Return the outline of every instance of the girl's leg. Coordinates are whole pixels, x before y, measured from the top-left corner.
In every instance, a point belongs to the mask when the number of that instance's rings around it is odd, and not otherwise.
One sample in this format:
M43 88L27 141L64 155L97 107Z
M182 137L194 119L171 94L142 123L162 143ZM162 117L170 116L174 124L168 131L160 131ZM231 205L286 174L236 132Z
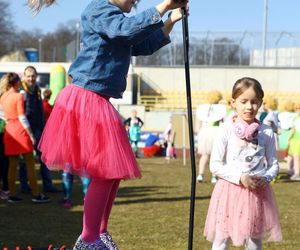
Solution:
M120 182L120 180L114 180L114 182L112 188L110 192L109 199L106 206L104 213L102 217L99 233L99 235L103 233L107 232L107 227L109 218L114 201L117 195L118 190Z
M254 239L250 238L249 239L246 243L245 246L245 250L261 250L262 248L262 241L258 239Z
M39 194L38 186L37 181L37 177L35 169L35 162L33 153L26 153L28 154L23 154L24 159L27 171L27 173L31 189L33 197L34 196L38 196Z
M9 163L8 158L7 156L3 154L0 158L1 162L0 161L1 170L2 186L2 191L8 191L8 169Z
M199 171L197 179L197 181L201 182L203 181L203 177L205 169L206 166L209 160L210 155L208 154L202 154L201 156L200 154L199 167Z
M105 180L93 177L89 186L85 199L84 205L83 228L81 235L82 239L86 242L93 242L99 239L99 230L103 216L104 216L108 202L110 199L110 194L113 186L116 180Z
M133 144L134 142L134 153L137 158L138 156L138 141L134 141Z
M229 243L228 239L224 239L224 240L217 241L217 240L214 241L212 246L212 250L227 250L229 245L228 243Z
M297 177L298 176L300 175L300 156L295 155L293 156L294 162L294 173Z
M64 199L69 199L71 198L73 183L73 177L74 179L73 175L67 172L63 172L62 175L62 182L64 195Z
M16 173L19 162L19 156L17 155L13 155L15 156L9 156L9 161L8 178L8 186L10 194L10 196L16 196L16 189L15 185L16 177Z
M82 175L81 180L82 185L84 200L90 183L91 179L85 176L83 176Z

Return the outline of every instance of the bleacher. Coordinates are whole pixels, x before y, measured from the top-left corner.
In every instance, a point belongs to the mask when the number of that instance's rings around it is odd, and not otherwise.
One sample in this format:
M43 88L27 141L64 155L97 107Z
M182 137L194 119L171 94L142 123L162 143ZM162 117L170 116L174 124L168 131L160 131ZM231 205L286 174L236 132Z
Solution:
M150 93L145 92L140 95L138 100L138 104L144 105L147 111L168 110L166 111L182 110L186 110L187 105L186 96L186 92L182 90L163 90L159 92L148 92ZM296 101L300 102L300 92L285 92L265 91L265 95L274 97L278 100L279 108L277 109L282 110L283 104L287 101ZM200 104L206 103L206 97L209 91L201 90L192 91L192 107L195 111L197 107ZM227 102L227 100L230 100L230 93L222 93L224 100L222 101L225 105Z

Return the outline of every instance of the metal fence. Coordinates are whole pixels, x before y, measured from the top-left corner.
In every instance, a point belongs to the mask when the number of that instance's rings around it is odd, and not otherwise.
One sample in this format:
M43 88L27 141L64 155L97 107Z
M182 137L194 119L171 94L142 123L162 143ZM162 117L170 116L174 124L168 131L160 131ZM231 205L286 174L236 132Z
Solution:
M190 31L190 65L250 65L250 61L251 53L255 50L262 50L262 33L247 30L243 31ZM151 56L143 57L138 57L134 60L137 65L183 65L182 33L179 31L173 31L171 34L172 43L166 46ZM268 32L266 38L266 49L293 48L300 47L300 32L293 32L282 31L278 32Z

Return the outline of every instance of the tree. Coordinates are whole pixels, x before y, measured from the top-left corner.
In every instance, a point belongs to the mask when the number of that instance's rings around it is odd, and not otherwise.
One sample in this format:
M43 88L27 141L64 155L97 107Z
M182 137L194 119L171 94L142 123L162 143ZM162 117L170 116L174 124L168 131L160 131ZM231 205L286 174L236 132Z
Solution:
M8 53L11 49L13 39L12 37L13 33L12 32L14 29L14 25L12 21L13 19L9 10L9 3L10 2L1 0L0 3L1 14L0 17L0 32L1 36L0 43L0 57Z

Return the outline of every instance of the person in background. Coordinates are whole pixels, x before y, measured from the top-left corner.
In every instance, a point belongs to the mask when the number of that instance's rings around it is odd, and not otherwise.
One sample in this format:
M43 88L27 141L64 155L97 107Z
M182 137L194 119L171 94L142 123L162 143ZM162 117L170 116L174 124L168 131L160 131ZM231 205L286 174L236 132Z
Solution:
M166 148L166 160L175 159L174 139L175 134L172 127L173 127L172 122L170 117L170 120L164 132L164 137Z
M246 250L258 250L262 249L262 240L273 241L278 241L282 240L282 236L278 210L272 189L270 183L277 175L279 170L279 166L276 156L276 149L274 132L270 127L260 123L256 118L257 113L263 101L264 93L260 83L255 79L246 77L236 80L232 90L232 105L236 111L236 116L221 125L216 136L212 151L210 162L210 171L219 178L212 193L205 224L204 234L208 240L213 242L212 249L223 250L227 250L231 241L234 246L240 246L244 245Z
M44 163L41 159L41 154L37 147L40 140L45 123L45 118L42 100L41 95L41 90L37 84L36 80L38 75L35 67L31 66L27 66L24 71L24 81L22 81L21 89L20 93L24 96L26 117L28 120L33 133L35 143L34 145L36 154L37 154L40 164L40 174L42 179L44 192L58 192L57 188L53 185L52 181L52 177L50 172ZM26 169L22 160L20 166L20 176L21 188L24 193L30 192L27 179Z
M278 117L278 113L277 109L278 107L278 103L277 99L270 96L269 96L265 98L263 103L264 107L265 111L266 109L267 114L261 122L271 127L274 133L275 137L276 146L277 150L279 148L278 141L278 134L280 126L279 120Z
M72 201L71 201L73 186L74 175L67 171L63 171L62 175L62 179L63 191L64 196L61 202L61 206L68 209L72 207ZM80 177L81 182L82 184L83 198L84 200L90 183L90 179L87 175L83 173Z
M39 192L35 168L35 163L33 154L35 139L29 123L25 115L23 96L19 93L20 85L20 77L15 73L6 73L1 79L0 84L1 88L0 95L0 109L2 109L7 123L4 130L4 137L5 153L9 158L8 181L9 192L8 203L16 203L21 201L22 199L16 196L16 189L15 185L18 163L19 165L19 155L23 156L26 166L32 193L32 202L37 203L44 203L49 201L49 198Z
M207 104L203 104L198 106L196 113L196 127L198 142L198 154L200 155L199 164L199 170L197 178L197 182L204 182L204 172L207 165L208 165L212 148L215 137L220 124L226 116L226 106L218 103L222 100L222 95L219 91L213 90L208 93L207 98ZM211 183L216 183L217 179L213 174L211 178Z
M128 133L131 146L132 144L133 146L133 150L136 157L138 157L138 143L140 139L141 132L141 128L144 124L144 122L138 117L137 116L137 112L136 110L132 110L132 114L131 117L130 117L124 121L124 125L128 128Z
M294 169L294 174L289 178L293 181L300 181L300 102L295 102L295 108L296 116L294 117L293 124L288 141L289 146L288 147L288 154L292 156L293 157Z
M182 19L181 8L187 8L187 0L165 0L153 7L134 15L124 15L130 12L136 1L132 0L110 0L106 1L92 0L82 13L82 24L81 49L69 69L68 73L73 82L61 91L55 102L53 110L44 130L39 147L42 153L42 159L50 169L67 170L80 176L84 173L91 177L91 182L88 188L84 203L83 229L74 246L74 250L97 250L118 249L107 229L110 214L118 189L121 180L142 177L135 157L129 143L127 134L120 115L110 102L110 98L121 98L126 88L126 76L128 72L131 56L146 55L152 54L170 42L169 35L176 22ZM169 10L173 10L163 23L162 18ZM35 2L35 9L39 8L39 2Z
M291 130L293 126L294 119L297 114L295 112L294 106L294 102L290 101L287 101L284 105L284 111L280 112L279 111L278 117L280 125L279 142L279 148L280 150L284 150L284 156L286 157L285 159L287 163L288 173L289 176L292 176L294 174L293 161L293 157L288 153L289 149L289 137L291 133Z
M155 134L150 133L145 142L145 145L143 150L144 152L144 157L162 156L162 151L163 149L160 143L160 140L158 134L159 133Z
M8 158L5 154L4 143L4 129L6 124L4 116L4 114L0 114L0 181L2 181L2 188L0 192L0 198L5 200L9 198L8 181L8 169L9 163Z
M52 104L51 106L49 102L49 101L51 97L52 93L53 92L49 89L45 89L43 92L43 107L45 118L45 123L46 123L50 115L53 108Z

